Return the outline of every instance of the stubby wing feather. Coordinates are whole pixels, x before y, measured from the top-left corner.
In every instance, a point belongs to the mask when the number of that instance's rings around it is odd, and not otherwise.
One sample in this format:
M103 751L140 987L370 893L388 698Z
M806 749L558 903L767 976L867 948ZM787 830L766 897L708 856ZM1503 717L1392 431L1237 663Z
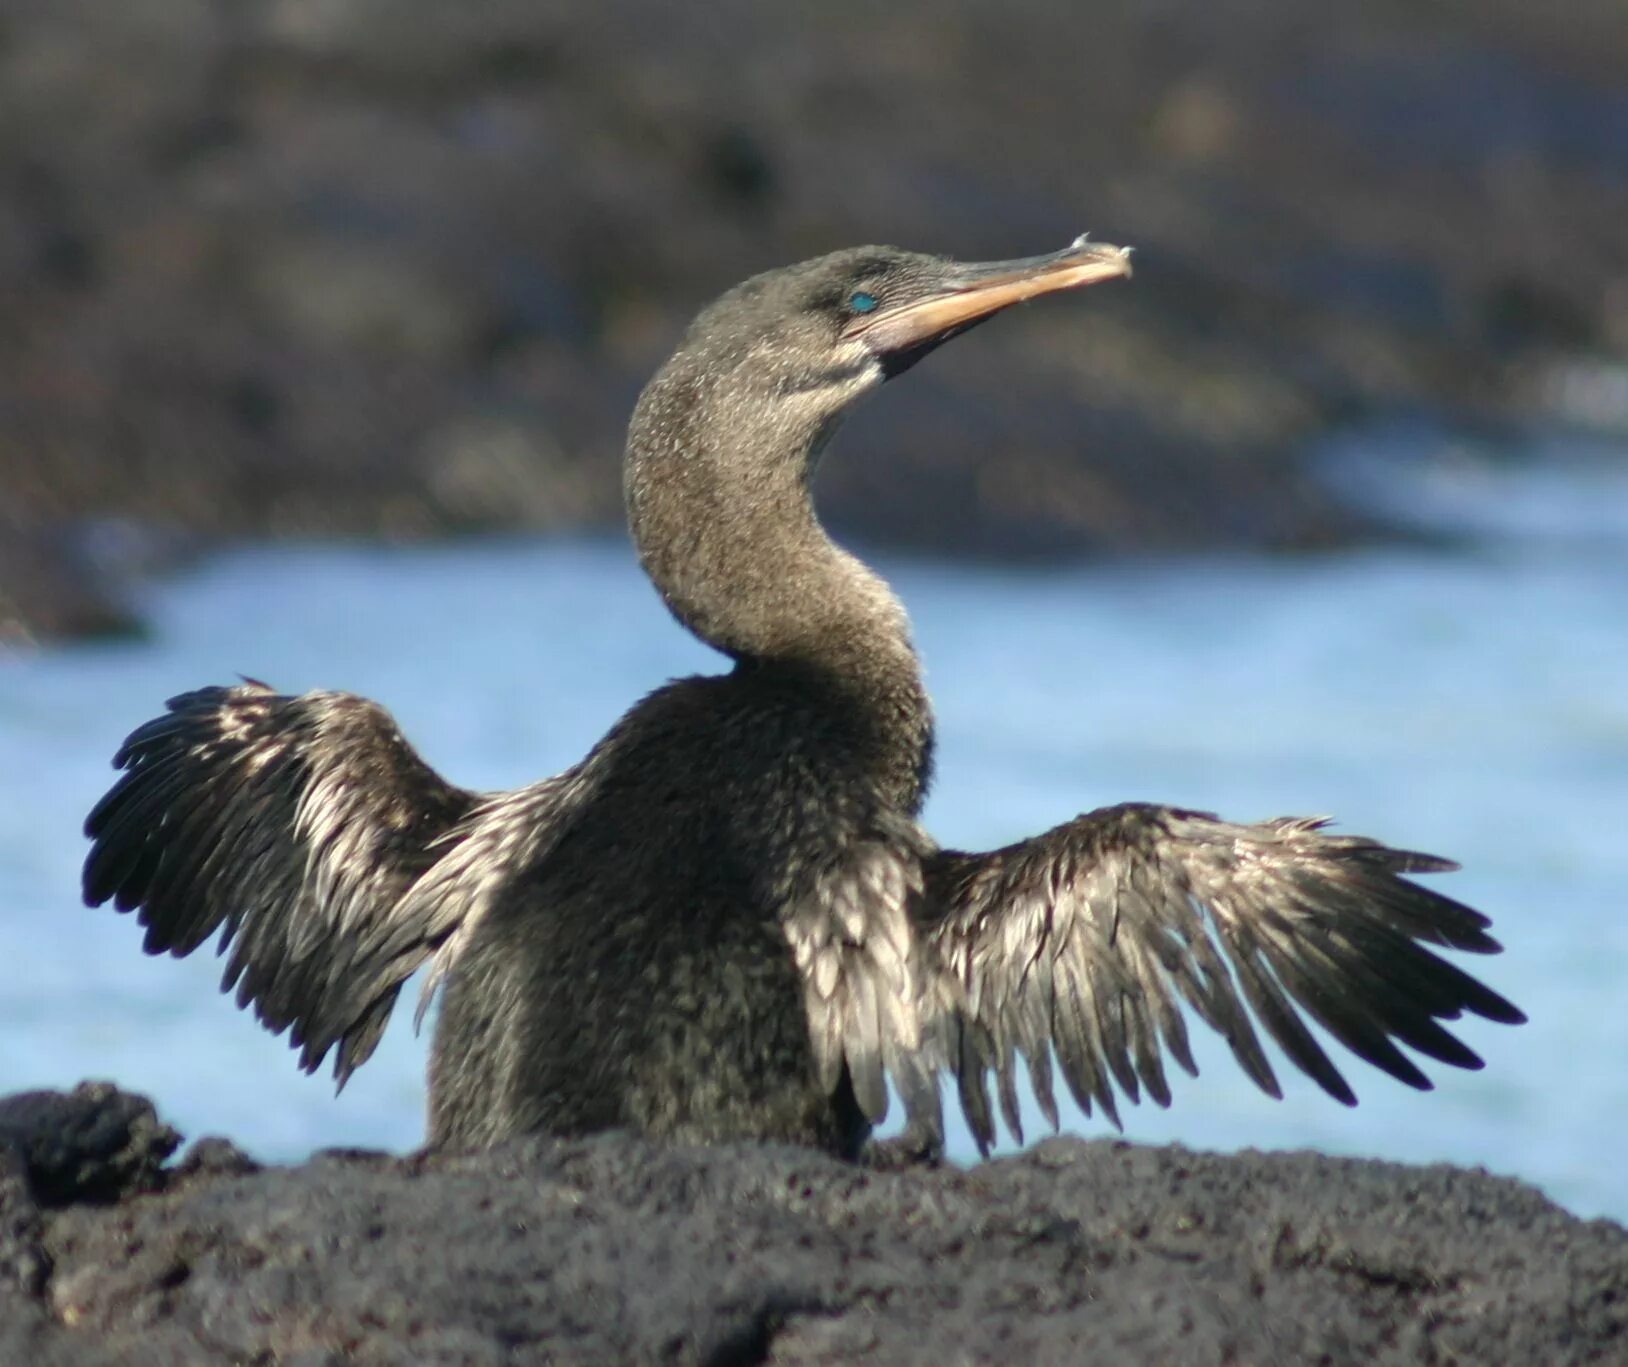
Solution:
M474 795L447 784L416 755L382 707L353 695L329 691L287 697L251 681L239 687L201 689L170 700L167 713L134 731L114 759L125 772L87 818L86 833L94 842L84 869L84 896L92 906L111 899L120 911L137 911L148 953L189 954L218 930L230 954L222 985L276 1032L289 1027L303 1067L313 1072L336 1045L335 1075L341 1085L375 1048L402 983L456 928L459 904L419 899L404 909L402 895L445 851L437 842L475 805Z
M930 935L962 998L953 1061L972 1133L986 1150L995 1137L986 1074L995 1072L1002 1113L1019 1139L1016 1056L1024 1056L1038 1101L1054 1126L1058 1120L1051 1078L1054 1057L1074 1098L1089 1114L1093 1101L1117 1124L1116 1090L1136 1102L1144 1091L1162 1106L1170 1101L1163 1055L1195 1073L1181 1005L1223 1035L1244 1071L1269 1095L1281 1095L1256 1031L1258 1021L1298 1067L1346 1105L1356 1098L1302 1019L1309 1016L1346 1048L1412 1087L1432 1085L1397 1042L1450 1065L1477 1069L1482 1060L1438 1023L1468 1012L1509 1024L1525 1019L1513 1005L1425 946L1489 953L1498 951L1485 916L1400 876L1452 869L1451 862L1327 832L1322 819L1283 819L1245 826L1174 808L1129 804L1094 811L1031 840L983 855L941 851L925 866Z
M882 815L826 862L813 865L807 878L785 904L780 921L801 974L815 1064L823 1087L834 1092L846 1067L860 1108L874 1125L888 1110L887 1076L899 1087L915 1137L935 1150L942 1143L942 1119L935 1076L944 1063L942 989L917 926L923 888L921 865L934 848L926 835L909 819Z

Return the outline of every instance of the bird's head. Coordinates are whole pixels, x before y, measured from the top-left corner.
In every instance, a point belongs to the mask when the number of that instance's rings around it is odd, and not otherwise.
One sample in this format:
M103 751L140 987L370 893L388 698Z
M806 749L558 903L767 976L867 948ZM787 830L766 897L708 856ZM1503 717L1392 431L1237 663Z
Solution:
M634 426L660 421L670 429L683 424L683 409L705 410L711 432L823 432L859 396L908 368L938 346L1010 306L1041 295L1131 274L1129 250L1081 238L1059 253L1007 261L967 263L890 247L856 247L755 276L725 293L696 317L674 356L651 383Z
M939 345L1012 305L1045 294L1131 274L1129 250L1080 238L1061 252L1009 261L967 263L890 247L851 248L753 277L727 292L700 314L687 333L679 354L691 353L740 386L794 401L801 395L840 407L860 393L904 371Z
M1082 239L1051 255L1002 262L964 263L887 247L854 248L756 276L722 295L695 319L674 354L645 388L630 423L624 479L630 526L644 565L673 612L702 638L737 656L803 653L836 607L790 603L791 590L817 597L837 554L813 515L808 475L842 414L857 398L906 369L944 342L1014 304L1045 294L1130 274L1128 250ZM843 557L847 600L893 605L885 588Z

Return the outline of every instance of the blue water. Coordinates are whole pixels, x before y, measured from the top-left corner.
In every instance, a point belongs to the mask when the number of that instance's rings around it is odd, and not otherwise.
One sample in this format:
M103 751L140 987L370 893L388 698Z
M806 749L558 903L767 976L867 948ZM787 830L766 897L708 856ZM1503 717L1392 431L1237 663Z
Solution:
M1577 1212L1628 1219L1628 1165L1619 1160L1628 1111L1628 518L1628 465L1596 459L1538 467L1450 464L1407 486L1413 513L1474 528L1471 544L1452 551L1381 550L1312 559L1171 559L1031 573L882 561L912 611L941 725L940 774L927 819L941 841L978 848L1032 833L1093 805L1134 798L1180 802L1243 818L1333 812L1347 829L1459 858L1465 869L1438 885L1492 914L1508 953L1470 965L1530 1013L1520 1030L1470 1022L1462 1033L1490 1062L1478 1075L1431 1066L1439 1089L1419 1096L1355 1060L1346 1069L1363 1102L1348 1112L1283 1065L1285 1101L1258 1096L1219 1046L1200 1040L1201 1079L1177 1078L1173 1109L1130 1108L1127 1135L1209 1148L1290 1147L1480 1165L1529 1180ZM106 1077L149 1094L187 1134L224 1133L271 1159L339 1143L406 1149L422 1141L424 1043L401 1010L374 1059L335 1100L330 1080L300 1075L288 1049L215 992L218 962L145 959L132 920L78 904L79 821L111 777L107 760L124 734L175 692L244 672L286 689L344 687L385 701L432 764L477 789L517 785L573 762L636 695L668 677L718 665L665 616L621 541L551 541L405 550L325 546L242 550L151 588L152 643L65 647L0 662L0 873L0 1092ZM1341 456L1360 484L1364 452ZM1065 1124L1095 1134L1103 1125L1073 1115Z

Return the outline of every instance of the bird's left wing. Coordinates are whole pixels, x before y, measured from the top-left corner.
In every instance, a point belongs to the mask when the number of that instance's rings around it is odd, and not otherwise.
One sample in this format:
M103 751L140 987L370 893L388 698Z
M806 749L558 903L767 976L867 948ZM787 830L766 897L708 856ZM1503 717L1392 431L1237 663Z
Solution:
M1451 870L1449 861L1325 832L1323 820L1285 819L1245 826L1174 808L1129 804L1094 811L1031 840L983 855L939 851L924 866L928 935L960 997L952 1060L969 1124L982 1148L995 1139L985 1076L993 1068L1007 1125L1021 1138L1015 1084L1016 1054L1025 1056L1036 1097L1054 1127L1053 1053L1077 1102L1089 1113L1093 1099L1117 1125L1114 1084L1134 1102L1143 1090L1162 1106L1170 1100L1161 1053L1195 1073L1181 1003L1223 1035L1245 1072L1269 1095L1281 1094L1250 1017L1253 1013L1296 1065L1346 1105L1356 1098L1303 1021L1302 1011L1352 1052L1414 1088L1431 1083L1395 1042L1457 1067L1479 1068L1481 1059L1437 1023L1468 1012L1509 1024L1525 1019L1509 1002L1424 946L1430 944L1477 953L1497 952L1485 916L1398 875Z
M124 773L85 821L93 843L82 878L86 902L137 911L149 953L189 954L217 931L231 952L223 984L275 1031L287 1028L308 1072L336 1047L335 1073L340 1083L373 1052L403 981L452 936L466 917L467 897L405 900L403 894L444 856L477 798L443 780L409 746L384 708L352 694L326 691L290 697L250 681L238 687L208 687L171 699L166 713L133 732L114 759Z

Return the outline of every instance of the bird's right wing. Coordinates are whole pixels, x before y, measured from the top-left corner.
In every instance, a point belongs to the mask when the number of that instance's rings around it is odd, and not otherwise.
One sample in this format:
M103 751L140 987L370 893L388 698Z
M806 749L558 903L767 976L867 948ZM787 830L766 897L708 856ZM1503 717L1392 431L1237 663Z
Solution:
M307 1072L337 1045L334 1069L340 1084L373 1052L403 982L458 929L468 903L452 897L403 899L403 894L446 852L445 841L477 803L475 795L446 783L409 747L384 709L355 695L330 691L284 696L256 682L206 688L171 699L166 714L135 730L113 760L125 772L87 818L86 833L94 842L83 871L85 901L139 913L147 952L185 956L220 929L222 950L232 947L222 985L276 1032L288 1027Z
M859 1107L873 1126L888 1114L887 1076L891 1076L904 1101L911 1129L926 1147L937 1149L943 1138L936 1074L948 1059L943 1044L948 995L916 924L923 889L922 866L936 847L911 819L880 811L827 861L810 864L807 881L785 901L780 920L801 977L817 1076L826 1093L835 1091L845 1070Z
M986 1150L994 1136L984 1074L995 1070L1005 1119L1019 1136L1014 1056L1026 1057L1037 1098L1055 1126L1051 1073L1053 1053L1075 1098L1088 1114L1093 1100L1117 1123L1114 1085L1134 1102L1143 1090L1162 1105L1170 1100L1161 1058L1165 1049L1189 1072L1195 1071L1180 1007L1184 1003L1226 1039L1239 1064L1265 1092L1281 1094L1250 1017L1256 1016L1293 1062L1336 1099L1354 1105L1354 1095L1302 1020L1303 1011L1351 1051L1409 1085L1427 1089L1431 1083L1395 1042L1457 1067L1479 1068L1480 1059L1438 1023L1468 1012L1509 1024L1525 1019L1509 1002L1430 950L1427 944L1484 954L1498 951L1481 914L1399 875L1451 870L1452 863L1362 838L1327 834L1320 819L1284 819L1245 826L1170 807L1127 804L1091 812L1038 837L985 855L940 851L925 865L930 937L961 996L956 1069L969 1126Z

